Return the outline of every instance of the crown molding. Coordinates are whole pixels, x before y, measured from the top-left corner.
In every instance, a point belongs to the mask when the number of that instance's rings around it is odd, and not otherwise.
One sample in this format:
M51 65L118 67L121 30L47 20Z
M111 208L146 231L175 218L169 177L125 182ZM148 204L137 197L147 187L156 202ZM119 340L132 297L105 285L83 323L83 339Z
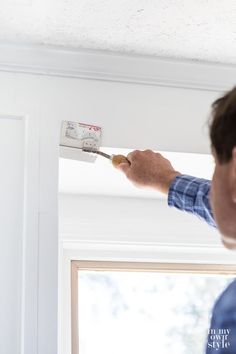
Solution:
M236 65L231 65L185 60L177 60L150 56L121 54L96 50L69 49L60 47L37 45L22 45L16 44L0 43L0 71L48 75L64 77L91 79L163 86L202 90L221 92L228 89L235 85L236 69Z

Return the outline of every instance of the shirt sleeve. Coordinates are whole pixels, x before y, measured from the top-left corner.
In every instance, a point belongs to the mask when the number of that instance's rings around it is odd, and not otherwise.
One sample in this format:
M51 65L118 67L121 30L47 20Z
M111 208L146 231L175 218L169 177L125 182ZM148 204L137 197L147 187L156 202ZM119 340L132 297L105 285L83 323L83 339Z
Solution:
M210 226L216 227L211 208L209 198L209 194L211 183L211 181L186 175L182 175L175 177L170 187L168 195L168 205L195 215L201 219L206 221Z

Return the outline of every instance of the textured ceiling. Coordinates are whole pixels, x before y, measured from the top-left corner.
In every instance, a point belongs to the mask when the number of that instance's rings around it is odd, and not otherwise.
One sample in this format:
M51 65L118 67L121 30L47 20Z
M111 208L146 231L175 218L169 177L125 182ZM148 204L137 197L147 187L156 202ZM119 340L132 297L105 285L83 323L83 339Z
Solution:
M1 0L0 15L0 41L6 41L41 44L48 44L79 48L101 49L129 53L133 53L200 60L230 63L236 63L236 0L230 0L225 1L219 0L119 0Z

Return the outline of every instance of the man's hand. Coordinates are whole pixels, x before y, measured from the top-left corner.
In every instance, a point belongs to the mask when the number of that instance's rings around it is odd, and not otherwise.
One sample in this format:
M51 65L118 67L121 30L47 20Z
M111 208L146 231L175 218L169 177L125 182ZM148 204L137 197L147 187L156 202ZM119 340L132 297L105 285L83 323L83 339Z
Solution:
M156 153L150 150L141 151L136 150L128 154L127 158L130 163L123 163L119 164L117 168L124 172L127 177L135 186L140 187L150 187L155 189L163 193L167 194L170 186L174 178L178 175L180 175L180 173L174 170L169 160L165 159L160 153Z

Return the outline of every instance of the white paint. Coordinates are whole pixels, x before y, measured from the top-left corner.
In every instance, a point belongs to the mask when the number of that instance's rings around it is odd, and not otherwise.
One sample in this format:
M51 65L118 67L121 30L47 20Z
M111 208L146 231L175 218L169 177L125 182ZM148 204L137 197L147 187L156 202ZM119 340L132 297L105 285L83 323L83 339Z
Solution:
M5 319L5 326L14 331L10 344L6 336L6 345L15 346L13 341L17 336L16 331L21 331L21 354L48 354L57 353L58 247L58 171L59 141L61 121L67 119L103 126L103 146L126 148L152 148L158 150L194 152L209 152L209 145L205 123L209 105L219 94L214 91L191 90L133 84L123 84L119 82L110 82L3 72L0 72L0 98L2 115L22 117L23 131L17 129L17 135L12 148L6 149L10 142L5 130L1 130L2 140L6 144L1 151L0 160L1 166L5 166L11 173L2 172L1 176L2 196L6 190L3 186L11 184L15 187L11 194L11 207L19 228L16 230L12 221L8 219L9 204L2 200L1 209L6 214L1 225L12 237L5 241L16 256L15 267L22 259L22 266L16 270L23 273L20 283L16 285L16 290L21 292L21 312L16 317L17 327L12 327L12 318L19 308L17 303L12 309L8 289L3 287L1 295L10 301L6 303L11 309L10 317ZM122 208L121 223L115 228L115 217L121 210L114 207L108 214L112 223L108 224L106 216L92 213L94 220L99 221L97 230L93 228L89 212L88 203L84 200L80 217L75 207L74 212L80 224L74 225L69 218L63 220L67 237L70 229L74 236L79 232L84 239L88 236L96 242L103 237L107 241L111 234L111 227L117 232L113 234L115 242L129 240L128 235L138 244L146 233L146 222L142 223L140 214L144 208L144 215L157 217L156 213L148 213L150 206L156 211L153 204L147 204L138 210L134 208L137 213L136 218L129 213L130 204L119 203L118 207ZM183 224L177 229L174 223L166 229L160 220L159 228L160 236L171 242L177 242L183 231ZM147 238L151 244L156 238L156 230L151 223ZM11 279L13 268L8 268L4 263L4 277ZM189 223L184 223L185 231L193 219L189 215ZM23 203L23 217L17 203ZM184 243L189 235L185 232L181 239ZM24 150L23 154L19 146L23 138ZM135 233L134 222L139 227L139 233ZM22 245L22 255L19 255L18 245ZM104 199L95 204L98 210ZM89 230L90 234L81 233L85 228ZM105 208L111 208L110 203L104 203ZM105 250L107 258L111 254L109 250ZM16 240L17 246L12 246L12 240ZM151 257L150 248L145 257ZM205 236L210 238L208 227ZM125 248L121 247L120 258ZM22 184L19 178L23 172ZM19 239L19 233L22 224L22 232ZM105 256L97 253L92 256ZM141 205L148 200L142 199ZM195 237L200 237L196 230ZM21 200L21 192L25 196Z
M67 47L100 49L112 51L144 54L180 58L188 58L194 60L203 60L219 62L236 63L235 54L236 50L235 37L236 29L235 16L236 8L235 1L227 0L227 6L221 0L212 0L199 2L183 0L174 1L170 0L133 0L132 2L111 0L82 0L78 1L72 0L13 0L9 1L3 0L1 4L0 21L0 40L25 43L48 44L58 45Z
M102 146L113 147L146 149L148 148L166 151L177 151L188 152L209 153L209 145L207 121L209 114L211 102L219 95L214 92L194 90L184 90L176 88L158 87L132 84L126 85L120 83L86 80L79 80L45 77L40 79L44 86L44 105L49 108L48 114L50 119L57 119L59 123L66 118L75 121L81 121L85 123L101 126L103 131Z
M57 285L58 271L57 262L58 254L57 245L58 241L57 222L57 174L58 150L57 133L54 141L50 134L45 136L44 123L40 124L42 95L43 89L40 85L40 77L35 78L1 73L0 88L1 116L16 117L22 120L22 130L19 130L19 135L12 136L14 130L1 129L1 166L5 166L6 170L1 173L2 196L9 194L8 198L2 199L1 212L3 219L0 225L3 229L2 235L1 253L4 254L1 272L10 284L15 283L11 290L7 285L1 289L1 299L8 299L0 305L3 315L2 306L7 311L9 316L1 317L4 322L1 326L2 334L6 328L6 334L1 345L5 353L38 354L46 354L57 353ZM48 132L56 132L48 121ZM18 303L13 303L15 290ZM39 150L39 141L42 145ZM22 142L22 146L17 142Z
M0 214L1 236L0 259L0 280L1 284L0 299L0 329L1 327L0 335L1 351L4 353L20 353L21 334L21 300L22 286L21 282L22 276L22 260L23 238L23 224L24 168L24 123L20 117L8 116L0 116L0 148L1 174L0 195L1 193Z
M78 194L83 195L101 195L131 197L158 198L165 198L162 194L150 189L140 189L134 186L125 178L123 174L114 168L109 160L99 156L95 162L96 163L91 163L73 160L64 159L60 159L59 170L59 192L62 193ZM202 178L211 179L214 166L212 155L202 154L180 153L162 152L163 156L169 159L176 170L182 173ZM109 148L102 148L103 151L109 154L121 154L126 155L133 150Z
M235 81L236 69L235 65L200 62L195 62L188 60L176 60L168 58L160 58L153 56L130 55L94 50L83 50L79 49L75 50L52 46L24 45L4 43L0 43L0 70L6 71L32 73L47 75L53 75L65 77L83 78L101 80L144 84L162 86L214 91L218 92L226 90L235 85Z
M160 200L156 199L128 198L101 196L86 196L80 195L60 194L59 222L60 234L62 240L71 243L79 241L114 243L123 243L152 245L165 244L183 246L196 246L201 247L205 246L210 247L221 246L220 238L218 233L214 228L210 228L196 217L168 207L166 199Z

